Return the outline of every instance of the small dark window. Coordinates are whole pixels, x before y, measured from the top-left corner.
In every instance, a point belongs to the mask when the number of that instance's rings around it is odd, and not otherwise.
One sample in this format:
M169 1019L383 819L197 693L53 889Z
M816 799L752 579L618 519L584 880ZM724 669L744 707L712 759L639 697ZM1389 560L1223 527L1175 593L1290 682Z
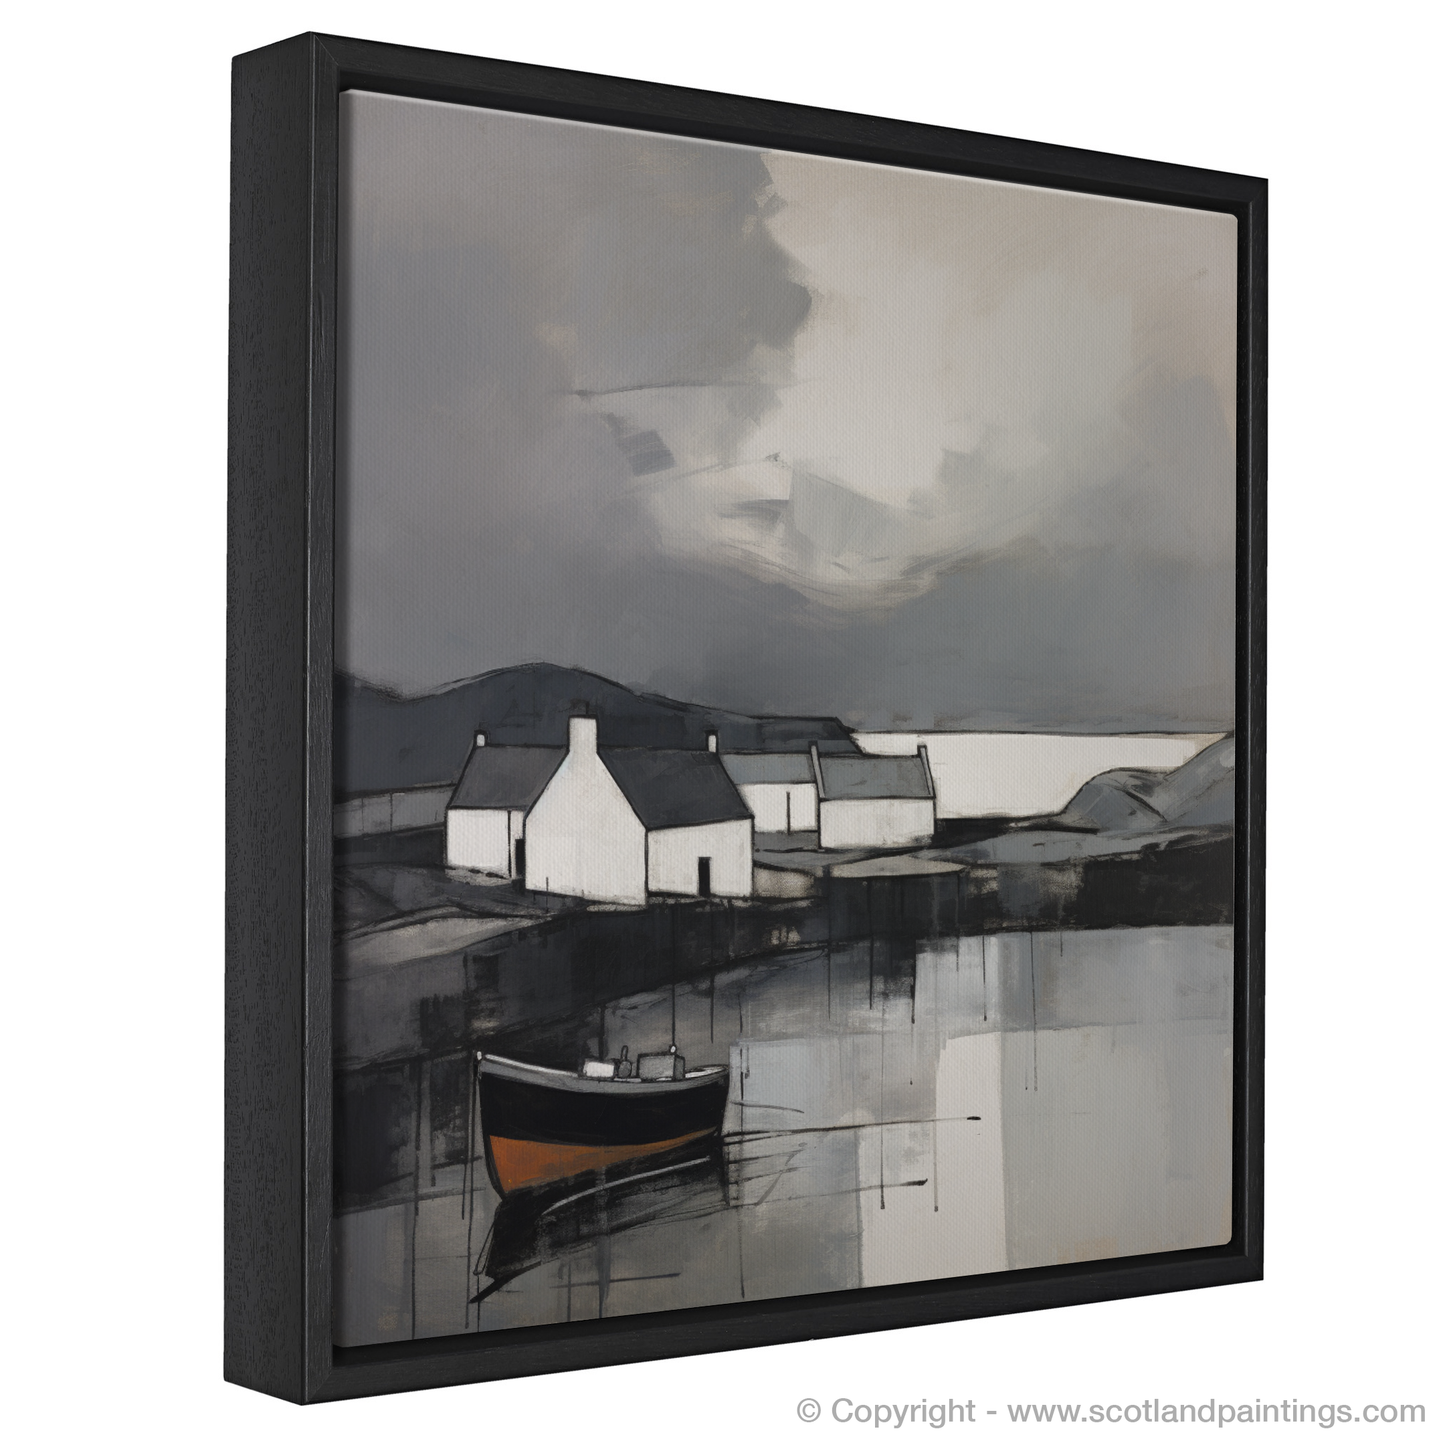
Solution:
M526 861L525 840L519 837L515 842L515 851L514 874L515 878L525 883L526 869Z
M698 857L698 896L707 897L711 895L711 857Z

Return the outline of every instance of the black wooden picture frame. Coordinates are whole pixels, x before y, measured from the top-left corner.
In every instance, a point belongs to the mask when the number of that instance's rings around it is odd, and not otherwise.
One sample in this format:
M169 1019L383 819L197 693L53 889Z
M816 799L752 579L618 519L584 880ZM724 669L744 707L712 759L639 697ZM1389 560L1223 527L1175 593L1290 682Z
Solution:
M1266 182L1255 178L793 105L308 33L235 58L233 70L228 587L225 1372L229 1380L297 1402L312 1402L915 1325L1255 1280L1262 1278L1263 1165ZM338 96L352 88L1225 212L1238 222L1237 770L1233 1163L1233 1239L1218 1247L598 1321L337 1349L331 1331L333 501L337 392Z

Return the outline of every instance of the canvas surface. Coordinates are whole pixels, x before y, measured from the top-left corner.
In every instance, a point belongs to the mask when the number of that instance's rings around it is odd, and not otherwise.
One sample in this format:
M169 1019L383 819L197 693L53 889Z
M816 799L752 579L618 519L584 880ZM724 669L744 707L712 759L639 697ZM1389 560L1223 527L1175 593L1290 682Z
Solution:
M1236 229L1230 216L351 92L343 94L335 818L336 1343L351 1345L837 1290L1219 1244L1230 1238L1233 996Z

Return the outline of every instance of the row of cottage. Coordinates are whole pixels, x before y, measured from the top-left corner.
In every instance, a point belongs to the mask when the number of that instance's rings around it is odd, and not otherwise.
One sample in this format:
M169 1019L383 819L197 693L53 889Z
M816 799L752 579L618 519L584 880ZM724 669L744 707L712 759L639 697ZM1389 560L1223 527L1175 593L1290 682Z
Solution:
M753 834L816 832L821 849L911 847L931 841L935 822L935 789L925 746L912 756L793 752L718 752L716 734L709 734L707 750L598 746L596 717L572 717L566 747L491 745L480 732L446 811L446 864L524 881L529 887L595 900L640 904L651 894L746 897L753 892Z

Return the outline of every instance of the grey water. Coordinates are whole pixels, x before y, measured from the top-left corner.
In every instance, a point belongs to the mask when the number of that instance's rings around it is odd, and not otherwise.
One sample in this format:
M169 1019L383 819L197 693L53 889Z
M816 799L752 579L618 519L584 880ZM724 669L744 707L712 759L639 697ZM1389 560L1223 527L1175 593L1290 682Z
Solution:
M725 1062L732 1072L723 1141L715 1154L621 1189L607 1212L585 1207L530 1235L500 1284L487 1273L499 1203L480 1164L480 1134L439 1088L418 1087L410 1178L337 1214L334 1231L334 1341L349 1346L820 1292L1222 1244L1231 1234L1233 931L1228 925L1045 931L931 939L896 953L879 941L795 950L677 985L613 1000L586 1019L600 1050L642 1052L674 1039L690 1066Z

